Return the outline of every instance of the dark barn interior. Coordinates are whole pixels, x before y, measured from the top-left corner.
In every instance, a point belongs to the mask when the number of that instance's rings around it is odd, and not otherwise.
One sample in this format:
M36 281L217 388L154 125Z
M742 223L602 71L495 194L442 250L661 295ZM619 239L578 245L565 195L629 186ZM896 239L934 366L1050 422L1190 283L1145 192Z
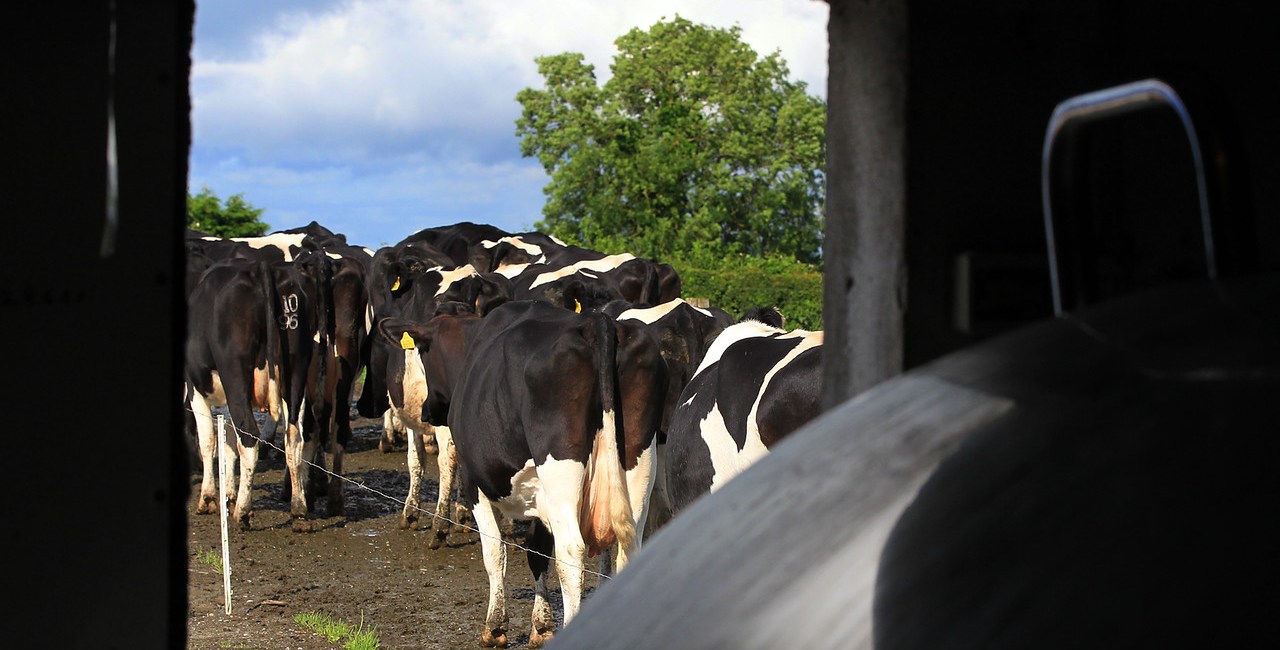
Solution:
M1001 2L973 5L910 3L908 17L906 226L908 281L905 335L905 365L914 366L998 332L1052 316L1040 182L1044 130L1056 104L1072 96L1151 77L1166 81L1184 97L1207 151L1215 221L1225 230L1216 243L1223 276L1277 269L1280 246L1280 187L1270 180L1280 176L1280 159L1273 153L1280 131L1273 109L1274 80L1280 68L1280 12L1269 5L1245 2L1161 2L1139 1L1036 4ZM1194 259L1200 236L1194 178L1186 138L1170 110L1151 110L1081 130L1077 144L1074 203L1062 213L1083 228L1076 243L1108 279L1098 296L1202 275L1202 267L1180 268L1170 258ZM967 261L970 280L967 306L956 288L955 268Z
M4 39L5 188L0 203L19 241L5 257L1 295L8 346L10 438L57 451L58 463L30 462L14 447L9 484L20 492L5 499L6 572L18 615L5 638L12 647L173 648L185 643L185 446L180 437L180 342L185 330L180 239L190 134L188 82L194 3L106 1L72 9L56 4L23 4ZM828 183L864 203L832 199L828 215L828 334L833 349L862 336L866 346L899 351L860 385L842 368L827 374L843 398L886 378L1000 334L1053 317L1040 180L1046 124L1056 105L1069 97L1139 79L1161 78L1183 94L1204 143L1220 278L1273 273L1280 248L1278 128L1272 103L1280 64L1280 8L1262 2L1225 2L925 3L832 1L830 115L836 139L851 125L870 124L875 130L849 141L872 160L897 161L886 177L840 159L849 149L832 146ZM1185 136L1169 112L1154 110L1081 130L1063 162L1069 198L1059 213L1074 233L1063 240L1085 277L1074 307L1202 274L1202 241ZM868 289L899 311L896 327L863 326L879 312L837 313ZM886 269L887 282L832 283L831 279L868 260ZM853 241L851 222L899 219L884 240ZM902 254L885 260L852 253L855 245ZM845 353L829 363L851 369L869 359ZM891 210L869 215L865 202Z

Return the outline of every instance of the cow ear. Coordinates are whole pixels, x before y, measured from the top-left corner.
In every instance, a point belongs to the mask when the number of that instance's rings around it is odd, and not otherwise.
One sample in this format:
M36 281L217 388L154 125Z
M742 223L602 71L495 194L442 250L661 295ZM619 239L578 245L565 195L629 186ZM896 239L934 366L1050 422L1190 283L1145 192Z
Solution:
M388 317L379 321L377 328L380 336L389 343L402 349L428 348L432 338L429 328L424 324L415 321L394 317Z

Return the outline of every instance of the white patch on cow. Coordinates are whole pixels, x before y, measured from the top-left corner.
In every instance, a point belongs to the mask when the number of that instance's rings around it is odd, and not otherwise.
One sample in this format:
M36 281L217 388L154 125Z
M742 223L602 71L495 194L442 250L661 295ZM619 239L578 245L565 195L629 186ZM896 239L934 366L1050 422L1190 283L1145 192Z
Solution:
M326 252L325 254L332 259L337 260L343 260L343 256L339 254L331 252Z
M425 370L420 356L417 349L401 350L404 355L404 370L402 378L404 404L399 406L401 419L407 424L421 421L421 409L428 395L428 388L425 376Z
M530 289L573 275L578 270L572 266L567 266L556 270L542 273L535 278L534 282L530 285Z
M650 498L655 488L658 466L656 458L658 443L656 435L648 448L642 452L635 467L625 471L625 476L633 519L635 523L636 537L632 553L638 552L640 548L649 510ZM616 571L622 567L615 567Z
M368 247L359 247L364 252L371 258L375 257L376 252Z
M542 489L540 473L534 462L531 458L511 479L511 494L493 503L504 516L511 519L528 519L540 516L538 509L538 497Z
M538 276L531 285L530 289L571 275L580 271L586 271L605 272L616 268L623 263L636 257L631 253L622 253L593 260L585 260L553 271L549 271Z
M581 274L587 277L594 279L598 279L599 276L591 273L592 272L586 271L581 271Z
M424 475L424 459L423 434L432 429L422 421L422 407L428 395L428 389L421 357L417 349L400 350L404 356L404 367L402 373L402 403L396 404L393 399L388 413L394 412L389 419L384 416L384 431L388 430L388 422L404 431L407 442L407 463L410 482L402 517L413 516L419 508L421 488Z
M682 304L688 304L681 298L676 298L672 300L653 307L645 308L634 308L626 310L618 316L618 320L637 320L650 325L668 314ZM698 311L710 316L708 312L698 309Z
M505 236L496 241L490 240L485 240L480 243L485 248L492 248L503 242L508 243L517 248L533 256L541 256L543 252L540 246L526 242L521 237L513 236Z
M302 248L302 243L306 236L305 233L290 234L286 233L273 233L273 234L257 237L230 238L234 241L245 243L256 249L271 247L279 248L284 255L285 261L293 261L291 247Z
M217 473L215 465L217 444L210 405L204 396L198 390L188 390L188 401L195 420L197 432L197 444L202 464L202 482L200 492L199 508L206 508L205 504L215 502L217 489L216 477Z
M519 276L533 264L528 263L520 264L503 264L496 268L494 272L499 274L509 279L514 279Z
M442 295L448 290L452 283L468 277L478 275L473 267L469 264L449 270L444 270L442 266L436 269L442 277L440 286L435 295L438 296Z
M537 514L554 536L556 565L561 587L564 617L564 624L568 625L579 609L583 584L583 569L586 559L586 546L582 538L578 515L587 469L586 465L572 460L556 460L548 456L546 460L538 465L536 470L540 483L536 496Z
M694 378L710 365L719 361L726 348L733 343L747 338L760 337L784 333L785 331L754 320L746 320L727 327L715 339L694 374Z
M823 335L823 331L810 331L801 329L797 329L778 336L779 339L806 338L812 338L816 336L818 345L822 345Z
M558 238L552 235L547 235L550 240L559 245L563 247L567 247L569 245Z
M218 407L227 405L227 401L225 392L219 372L215 370L211 372L212 378L212 391L208 394L202 394L203 399L211 406Z
M472 510L481 539L483 559L489 581L489 602L485 625L482 636L487 635L494 629L505 629L509 621L505 604L506 545L502 539L502 532L498 524L495 507L482 490L478 496L478 503Z
M701 438L707 446L713 467L712 492L718 489L739 472L737 446L728 430L717 402L700 424L699 429Z

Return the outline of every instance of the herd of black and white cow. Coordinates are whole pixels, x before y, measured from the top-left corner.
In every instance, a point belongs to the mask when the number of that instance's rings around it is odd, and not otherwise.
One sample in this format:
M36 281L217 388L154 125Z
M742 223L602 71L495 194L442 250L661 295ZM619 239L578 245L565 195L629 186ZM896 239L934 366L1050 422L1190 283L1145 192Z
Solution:
M384 419L383 450L406 442L410 483L401 525L417 526L425 458L436 455L441 485L434 515L452 518L452 508L468 509L480 531L491 599L480 642L505 646L508 621L503 591L506 545L501 542L498 516L531 520L525 543L536 586L530 646L544 643L556 626L544 589L550 557L555 557L567 625L579 608L587 558L603 554L617 571L638 552L644 535L763 456L776 443L819 413L822 332L784 329L781 314L767 306L736 317L716 308L696 308L681 298L681 278L673 267L629 254L608 254L572 246L540 233L508 233L491 226L467 222L424 229L377 251L347 243L346 238L313 223L255 238L226 239L187 233L189 311L184 396L204 470L196 512L217 512L216 436L211 409L225 406L234 429L221 441L228 458L240 459L225 488L240 529L250 529L252 483L260 449L282 432L288 479L285 488L296 530L309 530L308 516L323 493L329 517L343 514L343 485L315 467L341 474L357 378L367 372L356 411ZM451 526L436 518L433 549L445 540ZM254 418L255 410L269 413L264 431Z

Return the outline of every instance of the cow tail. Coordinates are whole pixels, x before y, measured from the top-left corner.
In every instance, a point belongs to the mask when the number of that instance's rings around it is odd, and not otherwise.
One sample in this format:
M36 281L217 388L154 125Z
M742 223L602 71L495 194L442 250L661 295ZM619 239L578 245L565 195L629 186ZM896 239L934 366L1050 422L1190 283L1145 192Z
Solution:
M617 412L620 406L617 377L617 341L613 318L597 313L588 316L595 340L594 347L603 424L595 436L584 494L583 537L592 556L616 543L628 550L635 540L636 532L618 442Z
M318 340L318 352L320 356L318 363L318 385L322 391L327 391L327 370L330 361L333 357L334 333L333 284L333 262L324 252L318 252L315 257L317 261L316 266L317 303L316 307Z
M266 357L268 384L268 400L273 406L280 403L280 390L277 372L281 366L280 322L282 311L281 301L275 281L274 271L270 262L263 261L258 264L266 310Z

